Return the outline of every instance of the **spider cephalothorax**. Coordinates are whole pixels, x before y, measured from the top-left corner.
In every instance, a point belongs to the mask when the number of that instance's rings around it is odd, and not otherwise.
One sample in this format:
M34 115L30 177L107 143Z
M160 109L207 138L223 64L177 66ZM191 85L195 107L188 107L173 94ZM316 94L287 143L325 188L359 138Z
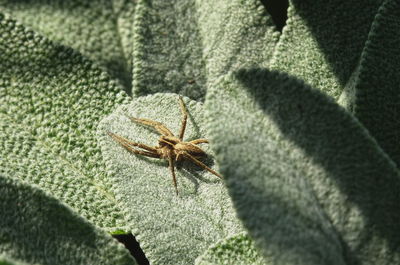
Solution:
M222 176L197 159L207 155L200 147L196 145L203 143L208 143L208 140L204 139L197 139L187 142L183 141L183 137L185 132L187 119L187 111L184 103L181 97L179 97L179 101L183 117L179 137L176 137L166 126L159 122L151 120L135 118L131 117L130 119L135 122L153 127L158 131L161 135L158 141L158 146L152 147L144 144L133 142L125 138L108 131L108 134L116 141L129 151L135 154L156 158L168 160L170 169L173 177L173 182L177 195L178 193L175 171L175 161L178 161L186 159L191 161L215 175L222 178ZM134 147L137 147L141 149L135 149Z

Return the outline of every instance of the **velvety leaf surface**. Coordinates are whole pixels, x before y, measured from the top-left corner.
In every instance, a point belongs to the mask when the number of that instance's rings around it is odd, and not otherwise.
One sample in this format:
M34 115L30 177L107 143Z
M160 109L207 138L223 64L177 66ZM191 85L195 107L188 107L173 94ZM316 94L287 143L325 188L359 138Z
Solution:
M4 255L0 255L0 265L27 265L27 264L23 262L17 261ZM37 265L39 265L38 262Z
M121 45L124 55L124 64L126 65L127 73L126 72L127 80L131 83L126 84L129 89L129 93L131 93L132 85L132 70L134 45L133 39L134 19L135 17L136 1L128 0L113 0L113 6L114 12L117 18L117 24L118 36L120 39Z
M380 9L378 14L373 24L369 38L362 55L359 74L355 85L356 97L354 109L355 115L376 139L380 145L399 166L400 164L400 125L399 121L400 105L400 64L400 2L391 0L385 2Z
M322 93L286 75L259 69L254 69L227 75L208 92L206 103L207 127L221 171L225 177L228 188L239 216L266 257L271 258L273 264L398 264L400 260L399 252L400 240L400 192L400 182L399 173L394 164L357 120Z
M158 92L173 92L188 96L193 99L204 100L207 87L206 83L211 81L217 76L230 70L267 61L271 57L278 35L275 31L271 18L267 15L263 6L258 0L243 1L239 0L220 0L214 1L192 0L181 0L170 2L162 0L139 0L137 6L135 17L133 90L135 95L145 95Z
M182 161L178 163L176 172L179 195L176 195L167 161L132 154L111 138L106 132L111 132L136 142L154 146L158 145L159 134L150 128L132 122L128 117L144 118L162 122L174 133L178 135L181 123L181 113L177 94L155 94L150 96L137 98L127 105L122 105L108 117L102 120L99 126L99 138L110 176L113 180L118 200L124 204L125 215L135 228L132 232L138 240L151 264L193 264L196 257L203 253L210 245L221 239L242 231L241 225L236 217L229 197L222 180L207 171L188 161ZM184 97L189 115L184 141L200 138L207 138L205 131L205 118L201 104ZM207 159L203 160L209 166L217 170L213 162L213 157L207 144L202 144L201 148L210 154Z
M238 70L243 67L260 66L266 66L270 61L280 34L276 29L271 18L259 0L251 0L247 1L237 0L229 1L225 0L213 1L207 1L197 0L199 23L199 30L203 40L203 57L205 61L208 86L212 86L213 82L221 76L230 71Z
M32 185L23 184L15 180L0 176L0 211L2 215L0 222L0 253L14 259L31 264L47 264L51 265L64 264L136 264L127 250L108 234L92 225L77 215L69 208Z
M135 1L121 0L116 0L112 1L106 0L71 0L67 1L59 0L54 0L50 1L44 0L14 1L10 0L0 0L0 11L8 13L20 22L45 36L51 40L73 48L77 50L92 60L97 62L106 69L113 77L118 78L130 92L131 82L131 32L133 13Z
M212 246L202 255L196 259L196 265L219 265L223 264L248 265L260 265L271 264L266 261L258 252L255 248L254 244L252 240L249 236L244 233L241 233L231 237L223 239Z
M366 1L346 0L315 1L293 0L289 4L287 24L284 28L271 63L272 68L297 77L326 93L334 98L338 99L357 66L359 59L374 17L382 0L370 0Z
M24 27L10 18L0 14L0 169L0 173L36 184L73 208L83 216L104 229L111 230L126 226L107 179L105 169L95 135L96 126L100 118L112 111L115 105L128 100L127 94L120 92L121 88L110 77L79 54L68 48L55 44Z

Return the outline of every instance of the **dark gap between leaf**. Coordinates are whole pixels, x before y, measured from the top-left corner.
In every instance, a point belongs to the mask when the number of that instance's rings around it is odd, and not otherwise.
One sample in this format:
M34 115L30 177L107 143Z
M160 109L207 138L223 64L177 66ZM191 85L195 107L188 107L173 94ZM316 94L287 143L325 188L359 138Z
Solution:
M271 16L277 28L281 33L283 28L286 25L287 15L288 4L288 0L260 0L261 2L265 7L268 12Z
M149 262L139 244L136 240L134 236L130 233L131 234L123 234L113 235L113 237L119 241L121 243L128 249L139 265L149 265Z

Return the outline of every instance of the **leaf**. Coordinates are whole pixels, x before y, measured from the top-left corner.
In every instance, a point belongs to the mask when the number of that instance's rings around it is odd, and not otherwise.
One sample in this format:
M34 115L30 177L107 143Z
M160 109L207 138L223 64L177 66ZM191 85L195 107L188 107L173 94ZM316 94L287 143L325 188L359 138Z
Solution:
M131 39L127 40L126 35L132 34L125 28L132 26L132 22L125 18L128 16L133 16L133 11L134 1L114 0L115 1L94 0L74 0L70 1L56 0L50 2L46 0L24 1L0 0L0 11L8 13L15 19L50 39L77 50L92 60L97 62L106 69L109 74L115 78L119 79L129 92L131 89L131 50L126 50L129 46L127 42L131 43Z
M162 0L139 0L135 14L134 41L133 94L140 96L158 92L172 92L184 95L197 100L204 100L207 84L212 83L215 78L227 71L269 60L278 36L271 19L266 13L261 3L257 0L244 1L240 0L196 1L179 0L172 3Z
M325 1L317 1L291 0L289 6L287 24L284 28L270 65L272 69L287 73L303 80L338 100L348 82L351 82L353 71L355 71L372 22L382 0L360 1L339 0Z
M226 76L208 92L206 103L206 124L220 170L226 178L226 183L239 217L265 256L271 259L273 264L398 264L400 260L399 252L400 234L400 204L400 180L398 171L393 163L356 119L326 96L318 91L287 75L262 69L240 71Z
M129 94L131 94L132 84L132 76L133 54L134 49L133 42L133 29L134 19L135 15L136 1L126 0L113 0L113 9L115 14L117 18L117 24L118 36L120 40L120 44L123 50L124 56L124 63L126 67L128 79L130 83L126 85L129 89Z
M399 67L400 55L400 4L396 1L386 1L381 7L372 26L371 32L367 43L362 54L359 73L353 88L356 92L354 114L376 139L380 145L396 163L399 167L400 163L399 141L400 137L399 133L400 129L398 120L400 111L399 106L400 99L399 95L400 71Z
M215 265L224 264L247 265L260 265L271 264L266 261L258 252L255 248L254 243L248 235L244 233L240 233L231 237L223 239L212 246L202 255L196 259L196 265Z
M31 264L112 264L136 264L126 249L110 236L103 231L95 227L77 215L69 208L37 188L0 176L0 193L2 197L0 204L0 211L2 215L0 222L0 253L5 254L11 258Z
M137 98L127 105L122 105L108 117L102 120L98 129L100 143L107 166L107 171L114 182L117 198L125 207L125 215L135 227L132 232L138 240L151 264L193 264L196 257L202 253L212 244L221 239L242 231L242 227L237 219L229 197L222 180L192 163L188 161L178 164L176 172L179 196L176 195L167 161L131 154L106 133L111 132L135 142L156 146L159 134L147 127L131 122L129 117L151 119L165 124L171 131L177 135L181 124L181 113L177 94L156 94L149 96ZM199 138L207 138L205 131L205 118L201 104L184 98L189 114L184 140L188 141ZM200 147L210 155L204 162L216 170L208 145L204 144Z
M26 265L28 264L19 261L15 261L15 260L10 258L3 255L0 255L0 265Z
M129 99L121 89L109 76L73 50L55 44L24 27L10 18L0 14L0 174L7 176L22 179L29 183L36 184L73 208L80 214L98 226L110 231L126 226L114 196L114 192L106 176L105 168L96 139L95 132L98 121L113 110L116 105Z

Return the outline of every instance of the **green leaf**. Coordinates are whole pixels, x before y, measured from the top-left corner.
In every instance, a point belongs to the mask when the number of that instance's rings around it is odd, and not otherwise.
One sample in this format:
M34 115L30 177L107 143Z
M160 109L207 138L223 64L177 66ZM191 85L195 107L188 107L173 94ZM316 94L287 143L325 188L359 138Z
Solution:
M23 179L27 182L36 184L73 208L83 216L98 226L111 231L126 226L114 196L114 192L106 176L105 168L96 139L95 132L98 121L113 110L116 105L129 99L121 89L110 77L79 54L70 49L55 44L24 27L10 18L0 14L0 166L0 174L16 178Z
M239 217L265 256L271 258L274 264L398 264L400 260L399 250L400 242L400 183L399 172L393 163L356 119L322 93L285 74L259 69L254 69L231 74L225 77L208 92L206 104L207 127L214 151Z
M16 260L0 254L0 265L27 265L27 264L23 262L17 261Z
M126 0L113 0L113 8L114 12L117 17L117 24L118 36L120 40L120 44L123 50L124 56L124 63L126 67L127 74L126 72L127 79L130 83L126 85L129 89L129 93L131 94L132 84L132 72L134 44L133 39L133 27L135 15L136 1Z
M400 141L399 112L400 92L400 64L400 3L397 1L386 1L381 7L372 26L371 32L363 52L360 65L360 70L354 88L356 92L354 111L355 115L376 139L380 145L399 166L400 164L400 154L399 149Z
M234 236L227 238L221 240L214 245L209 248L203 255L196 259L196 265L217 265L224 264L247 265L260 265L271 264L266 261L258 252L255 248L254 243L248 235L244 233L241 233Z
M271 68L287 73L303 80L338 100L347 83L351 82L353 73L356 69L364 45L374 17L382 0L361 1L353 0L334 0L328 1L292 0L288 10L288 19L271 61Z
M136 1L114 0L115 1L102 0L71 0L67 1L59 0L48 1L46 0L24 1L0 0L0 11L8 13L14 18L22 23L52 40L75 49L107 69L108 73L112 76L119 79L129 92L131 89L131 56L132 50L131 31L134 6Z
M31 264L103 264L136 264L126 249L109 235L95 227L79 216L74 213L71 209L37 188L0 176L0 193L2 197L0 204L0 211L2 215L0 222L0 253L4 254L11 258Z
M218 76L230 70L245 66L256 65L260 62L267 62L272 54L278 35L275 31L271 18L267 15L263 6L258 0L251 0L247 1L237 0L195 1L179 0L172 3L162 0L138 0L135 16L134 43L134 59L133 87L135 95L145 95L158 92L173 92L187 96L193 99L204 100L207 84L211 82Z
M138 240L151 264L193 264L196 257L202 253L212 244L221 239L242 231L242 227L236 217L235 212L222 180L207 171L188 161L178 162L176 173L179 195L176 195L167 161L131 154L109 136L107 132L111 132L135 142L146 144L152 146L158 145L159 134L147 127L131 122L130 117L149 119L164 123L174 134L178 135L181 123L181 113L177 94L155 94L150 96L142 97L133 100L130 104L121 106L107 118L103 119L99 125L99 137L103 152L110 176L113 180L118 200L124 205L125 215L135 227L132 232ZM205 125L202 104L184 98L189 114L184 141L208 137L204 129ZM216 170L208 144L202 144L201 148L209 154L208 159L203 161Z

